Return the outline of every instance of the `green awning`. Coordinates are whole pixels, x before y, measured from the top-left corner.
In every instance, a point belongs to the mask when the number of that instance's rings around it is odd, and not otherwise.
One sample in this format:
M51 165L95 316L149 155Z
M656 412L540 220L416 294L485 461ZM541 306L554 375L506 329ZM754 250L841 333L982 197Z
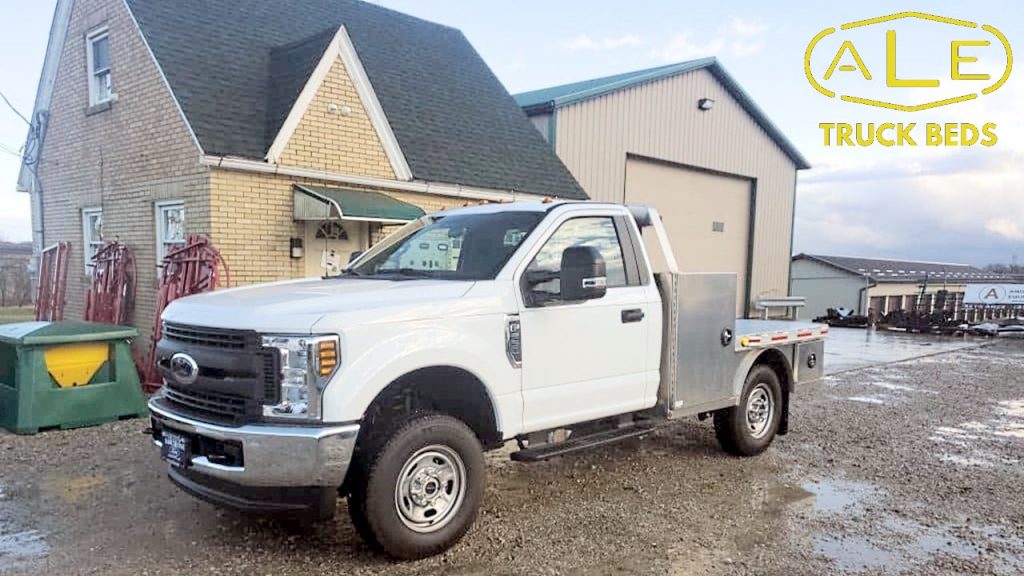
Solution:
M417 219L425 214L424 210L414 205L394 198L382 193L363 190L333 188L295 184L293 188L294 192L294 219L302 221L307 220L322 220L339 219L391 223L401 223Z

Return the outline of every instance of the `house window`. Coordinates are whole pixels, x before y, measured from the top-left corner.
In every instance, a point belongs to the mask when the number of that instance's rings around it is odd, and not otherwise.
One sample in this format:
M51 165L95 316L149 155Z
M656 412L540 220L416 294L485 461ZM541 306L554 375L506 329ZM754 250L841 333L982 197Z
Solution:
M82 209L82 219L85 273L91 275L93 270L93 258L103 246L102 231L102 210L99 208Z
M162 264L164 258L168 253L185 244L185 207L182 201L158 202L156 206L157 234L157 261L158 265Z
M104 28L93 32L87 36L87 63L89 75L89 102L90 106L102 104L111 100L112 96L112 82L110 64L109 36L107 29Z
M335 221L324 221L319 226L315 235L316 239L339 240L348 240L347 232L339 222Z

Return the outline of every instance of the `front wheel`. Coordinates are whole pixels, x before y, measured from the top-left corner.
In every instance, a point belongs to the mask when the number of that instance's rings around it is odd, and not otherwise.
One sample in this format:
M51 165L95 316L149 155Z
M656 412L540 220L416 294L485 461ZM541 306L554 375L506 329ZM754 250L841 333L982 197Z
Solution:
M383 442L380 448L367 455L367 461L354 480L349 498L350 513L360 535L389 556L407 560L423 558L443 552L461 539L475 520L484 493L485 471L482 448L474 433L461 421L446 415L428 414L415 417L396 428Z
M781 421L783 408L782 391L778 376L769 366L761 365L753 368L746 378L739 405L715 413L714 424L717 439L724 450L737 456L752 456L763 452L772 442L778 430Z

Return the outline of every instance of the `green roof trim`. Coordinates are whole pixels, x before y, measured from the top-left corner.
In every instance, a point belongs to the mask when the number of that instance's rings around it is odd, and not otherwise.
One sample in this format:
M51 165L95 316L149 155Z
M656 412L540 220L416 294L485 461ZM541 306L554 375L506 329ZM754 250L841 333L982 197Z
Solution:
M635 86L706 68L726 89L741 106L796 165L798 169L809 169L810 164L718 61L712 57L673 64L526 92L514 95L514 99L528 114L545 112Z
M426 214L422 208L379 192L362 190L334 188L294 184L294 192L305 194L328 205L328 215L342 219L394 223L407 222L421 217Z

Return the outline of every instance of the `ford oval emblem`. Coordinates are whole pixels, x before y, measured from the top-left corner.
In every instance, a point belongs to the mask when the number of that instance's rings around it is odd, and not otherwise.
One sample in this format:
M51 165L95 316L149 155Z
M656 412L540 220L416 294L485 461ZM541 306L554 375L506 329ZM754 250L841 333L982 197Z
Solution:
M193 384L197 379L199 375L199 368L196 362L190 355L183 353L175 353L170 360L170 371L176 381L181 384L186 385Z

